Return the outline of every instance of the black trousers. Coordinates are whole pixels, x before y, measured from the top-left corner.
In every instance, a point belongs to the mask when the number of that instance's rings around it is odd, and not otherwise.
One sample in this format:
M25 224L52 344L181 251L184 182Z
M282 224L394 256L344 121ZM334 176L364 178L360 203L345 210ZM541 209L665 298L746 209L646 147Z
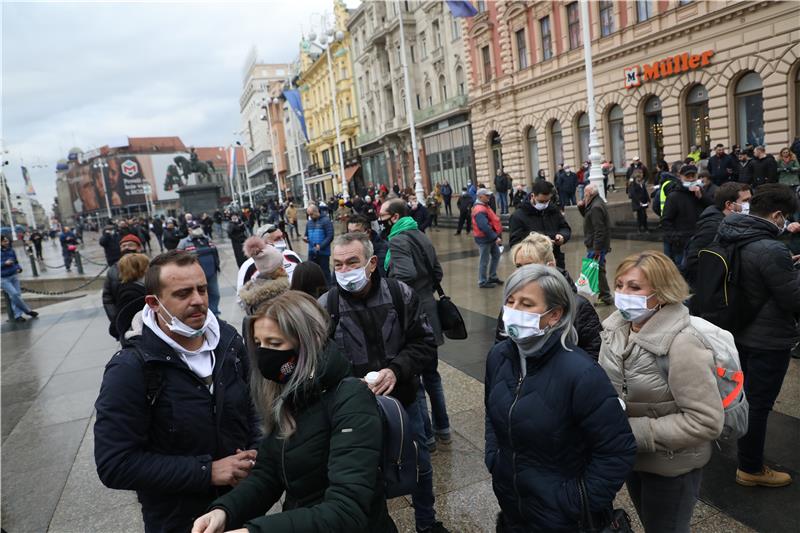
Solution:
M647 214L646 209L640 209L636 211L637 221L637 225L640 230L642 229L647 230L648 226Z
M457 232L460 233L466 221L466 230L469 234L472 230L472 226L471 215L470 211L466 211L462 210L459 215L459 219L458 223Z

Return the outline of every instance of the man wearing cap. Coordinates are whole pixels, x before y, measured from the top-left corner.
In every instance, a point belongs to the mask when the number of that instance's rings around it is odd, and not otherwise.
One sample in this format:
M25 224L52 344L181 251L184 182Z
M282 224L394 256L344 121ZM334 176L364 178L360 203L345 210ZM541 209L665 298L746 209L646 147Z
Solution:
M209 308L216 317L220 315L219 307L220 295L217 275L220 270L220 259L215 245L204 234L202 226L196 220L191 220L187 224L190 234L179 242L177 249L189 252L197 256L204 272L206 277L208 294Z
M110 322L109 330L109 334L116 338L112 327L116 322L117 315L118 311L116 297L118 287L120 283L118 264L116 263L108 268L102 294L102 299L104 310ZM143 253L142 241L135 235L131 233L122 237L119 242L119 247L121 255L125 255L129 253Z
M647 181L648 175L647 169L642 163L639 157L635 156L632 160L632 162L626 172L626 183L630 182L631 177L634 171L638 169L642 171L645 181Z
M682 186L673 188L666 198L666 204L663 208L662 215L662 228L664 232L665 248L670 250L670 255L674 262L680 267L682 263L685 249L694 232L698 220L704 209L713 203L707 196L703 194L702 181L697 179L698 171L697 167L693 165L685 165L678 171Z
M502 227L499 217L489 206L489 202L492 196L492 191L486 188L481 188L476 191L477 200L472 210L472 225L475 241L478 245L480 254L479 261L479 288L492 288L504 282L497 277L497 267L499 263Z
M303 261L298 254L287 248L283 232L273 224L266 224L259 227L255 232L254 236L262 239L265 244L275 248L282 256L282 267L287 275L290 284L295 267ZM257 263L252 256L247 256L250 258L243 262L239 269L237 277L237 294L246 283L262 272Z

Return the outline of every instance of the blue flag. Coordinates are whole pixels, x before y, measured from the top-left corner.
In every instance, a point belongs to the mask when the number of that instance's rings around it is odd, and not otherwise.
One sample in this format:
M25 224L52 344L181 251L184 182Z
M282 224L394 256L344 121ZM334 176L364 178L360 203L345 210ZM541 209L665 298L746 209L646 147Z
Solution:
M284 96L288 102L300 125L304 136L307 142L309 139L303 113L303 108L300 94L298 90L295 89L283 91Z
M471 2L464 0L446 0L452 15L455 17L467 18L472 17L478 13L477 9L473 6Z

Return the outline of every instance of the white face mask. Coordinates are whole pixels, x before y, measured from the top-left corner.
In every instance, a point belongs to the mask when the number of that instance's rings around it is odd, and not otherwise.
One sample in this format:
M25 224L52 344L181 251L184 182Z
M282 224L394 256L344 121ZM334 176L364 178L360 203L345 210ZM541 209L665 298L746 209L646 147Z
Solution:
M616 291L614 303L624 320L635 323L639 323L651 317L659 308L647 309L647 302L655 293L648 296L640 295L626 294Z
M276 249L282 252L287 249L287 245L285 241L284 240L280 240L275 242L274 241L273 245Z
M337 282L342 289L349 292L354 293L360 292L367 284L369 280L366 270L367 266L362 267L343 272L335 271L335 275Z
M204 233L202 228L196 228L191 230L191 235L197 237L203 236Z
M170 313L162 303L156 298L161 308L170 318L170 322L168 322L162 317L169 330L173 333L189 338L195 338L204 335L207 328L207 320L205 321L203 326L199 329L194 329L187 325Z
M748 202L743 202L739 204L737 205L739 205L741 209L741 213L745 215L748 215L750 211L750 203Z
M535 209L540 211L544 210L549 206L549 202L541 203L537 202L533 205Z
M540 322L543 315L548 313L549 310L541 314L516 310L504 304L503 309L503 319L505 330L510 338L516 342L544 335L547 328L542 329Z

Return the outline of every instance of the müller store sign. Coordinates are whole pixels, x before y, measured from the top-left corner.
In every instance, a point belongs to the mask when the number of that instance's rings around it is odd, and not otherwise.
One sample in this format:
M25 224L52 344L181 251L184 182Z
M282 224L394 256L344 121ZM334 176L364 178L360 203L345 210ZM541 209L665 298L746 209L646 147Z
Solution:
M710 63L710 58L714 55L714 51L709 50L696 55L694 54L685 53L666 58L649 64L635 66L624 69L625 83L625 88L630 89L640 86L644 83L695 70L699 68L708 66Z

